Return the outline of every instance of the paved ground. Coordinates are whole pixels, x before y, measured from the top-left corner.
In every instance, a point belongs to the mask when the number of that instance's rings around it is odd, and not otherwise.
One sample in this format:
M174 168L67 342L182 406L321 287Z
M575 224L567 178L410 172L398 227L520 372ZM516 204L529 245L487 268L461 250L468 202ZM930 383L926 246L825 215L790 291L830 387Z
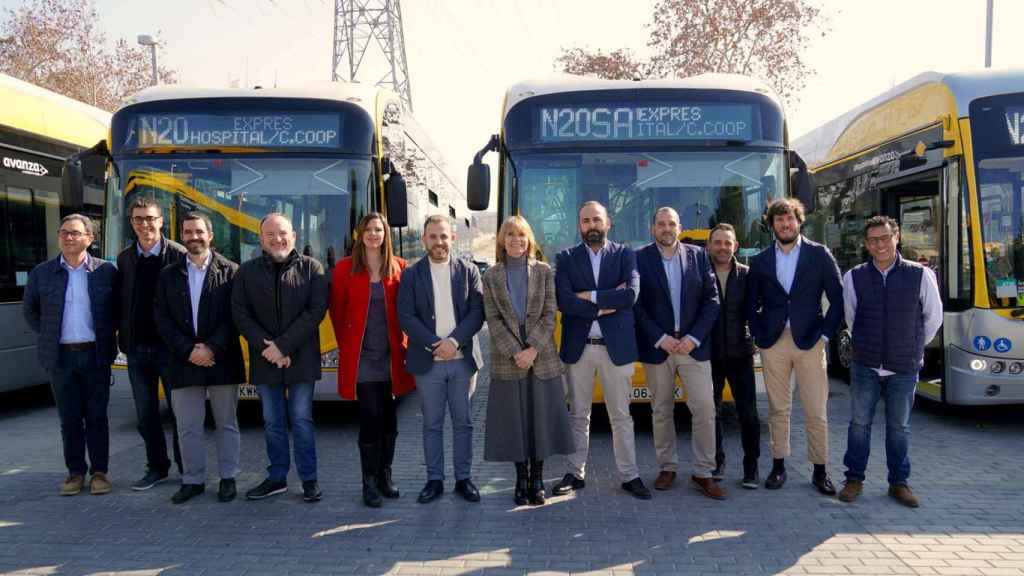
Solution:
M424 479L417 398L411 396L400 405L400 433L395 475L403 497L373 511L360 503L355 414L350 405L317 409L320 479L326 498L315 505L302 502L294 475L289 495L266 501L219 504L211 492L180 507L168 503L176 487L172 482L140 494L126 488L142 472L143 448L135 429L130 390L115 387L111 402L113 495L59 498L56 489L63 476L57 417L46 390L0 397L0 575L148 575L439 574L603 573L608 574L960 574L1024 576L1024 425L1020 409L955 411L919 402L913 419L913 486L924 502L918 511L900 507L885 496L884 445L877 433L865 496L853 506L816 495L810 486L801 418L796 418L789 484L778 492L740 490L735 464L726 482L730 498L725 503L708 500L683 483L645 503L623 494L614 477L608 424L596 420L587 488L575 497L554 498L541 508L515 508L511 500L512 465L481 462L487 382L482 376L475 406L477 464L474 473L485 499L478 505L467 504L451 494L427 506L414 502ZM241 491L261 481L265 464L262 433L253 410L243 424ZM847 386L833 381L830 408L831 470L839 483L848 411ZM648 485L656 473L647 408L636 409L638 454ZM688 412L681 406L677 421L683 469L689 465ZM727 431L731 463L739 463L738 432L733 424ZM562 474L561 462L553 458L547 467L549 485ZM759 399L762 418L768 410L763 394ZM762 475L770 464L763 447Z

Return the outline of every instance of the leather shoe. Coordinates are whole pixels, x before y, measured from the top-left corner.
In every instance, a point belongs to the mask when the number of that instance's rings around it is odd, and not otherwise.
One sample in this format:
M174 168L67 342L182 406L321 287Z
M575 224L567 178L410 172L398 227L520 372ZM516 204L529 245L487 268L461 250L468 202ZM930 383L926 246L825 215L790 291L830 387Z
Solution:
M658 490L663 491L671 489L677 475L675 471L662 470L655 480L654 485L655 489Z
M480 502L480 494L477 488L469 478L462 480L458 480L455 485L454 491L461 496L468 502Z
M237 495L237 492L235 479L231 478L232 479L221 479L219 485L217 497L220 502L229 502L235 499Z
M712 478L703 478L692 476L691 479L695 486L707 497L718 500L725 500L726 494L723 488Z
M444 490L442 480L428 480L424 487L419 494L417 501L422 504L431 502L441 496Z
M622 489L628 492L636 498L644 500L650 500L652 496L651 492L646 487L638 476L632 480L621 485Z
M569 494L575 491L583 489L585 486L585 480L577 478L572 473L567 473L559 482L552 487L552 494L556 496L561 496Z
M201 484L182 484L178 492L172 496L171 501L175 504L181 504L196 496L203 494L205 490L205 486Z
M786 471L784 470L774 470L770 473L765 482L765 489L778 489L782 488L786 481Z
M919 499L913 494L909 486L905 484L895 484L889 486L888 494L906 507L917 508L920 504Z
M825 474L816 475L812 477L812 484L821 494L829 496L836 496L836 490L828 474L824 473Z

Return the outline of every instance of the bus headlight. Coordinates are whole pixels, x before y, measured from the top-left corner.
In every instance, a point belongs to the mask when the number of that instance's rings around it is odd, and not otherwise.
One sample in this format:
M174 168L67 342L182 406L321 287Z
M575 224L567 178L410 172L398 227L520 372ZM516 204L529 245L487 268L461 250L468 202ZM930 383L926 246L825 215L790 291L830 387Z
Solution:
M337 368L339 364L339 354L338 350L333 350L321 355L321 368Z
M992 362L990 370L991 374L1000 374L1005 370L1006 366L1003 361L996 360Z
M970 364L970 368L975 371L982 371L987 368L987 364L985 360L976 358L976 359L971 360Z
M1014 362L1009 365L1008 373L1012 375L1018 375L1024 372L1024 363L1020 362Z

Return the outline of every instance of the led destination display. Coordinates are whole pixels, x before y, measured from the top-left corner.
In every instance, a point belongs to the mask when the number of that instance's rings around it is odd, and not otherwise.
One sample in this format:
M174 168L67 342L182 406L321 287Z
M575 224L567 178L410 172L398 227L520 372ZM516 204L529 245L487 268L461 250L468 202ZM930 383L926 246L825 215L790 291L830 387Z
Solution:
M221 115L203 114L145 114L137 116L129 129L123 147L141 149L174 146L262 147L285 148L335 148L339 146L341 135L341 114L295 114L274 112L267 114Z
M659 103L648 105L622 105L552 106L539 108L537 132L540 142L660 140L727 140L750 141L754 139L754 107L748 104L696 103L676 104Z

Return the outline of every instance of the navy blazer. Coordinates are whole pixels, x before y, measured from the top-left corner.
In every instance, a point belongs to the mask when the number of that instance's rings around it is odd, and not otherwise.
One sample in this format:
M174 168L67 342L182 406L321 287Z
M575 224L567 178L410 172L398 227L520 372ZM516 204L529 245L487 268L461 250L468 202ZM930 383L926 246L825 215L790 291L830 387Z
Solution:
M424 257L403 271L397 299L397 309L399 324L409 339L406 367L409 373L414 375L427 373L434 365L432 344L443 339L436 335L434 296L429 257ZM469 265L462 259L451 257L449 264L452 284L451 288L456 325L451 337L457 341L465 360L473 371L480 370L483 364L476 335L482 327L484 318L482 286L478 269L475 265Z
M774 345L782 333L788 317L793 340L799 349L810 350L822 336L833 338L843 316L842 280L838 266L830 251L824 246L801 236L801 249L790 293L786 293L777 278L775 260L776 243L774 243L751 259L747 279L747 314L751 334L758 348L768 348ZM822 294L827 296L829 304L827 315L822 312Z
M595 283L588 246L583 243L557 253L555 282L558 308L562 314L560 356L565 363L574 364L581 358L593 320L598 322L612 362L620 366L637 361L638 356L635 336L633 307L640 289L640 283L636 267L636 255L628 246L608 241L606 245L599 273L599 281ZM585 291L596 291L596 303L581 299L575 293ZM614 309L614 313L598 317L600 309ZM617 288L624 283L626 288Z
M634 308L636 316L636 334L640 362L660 365L669 355L655 344L663 336L672 332L675 324L668 280L657 243L651 243L637 252L637 260L640 277L640 295ZM689 244L680 244L682 267L682 304L680 312L680 331L683 336L690 335L701 343L689 355L700 362L710 360L711 339L710 335L718 317L720 306L719 294L713 269L704 249Z

